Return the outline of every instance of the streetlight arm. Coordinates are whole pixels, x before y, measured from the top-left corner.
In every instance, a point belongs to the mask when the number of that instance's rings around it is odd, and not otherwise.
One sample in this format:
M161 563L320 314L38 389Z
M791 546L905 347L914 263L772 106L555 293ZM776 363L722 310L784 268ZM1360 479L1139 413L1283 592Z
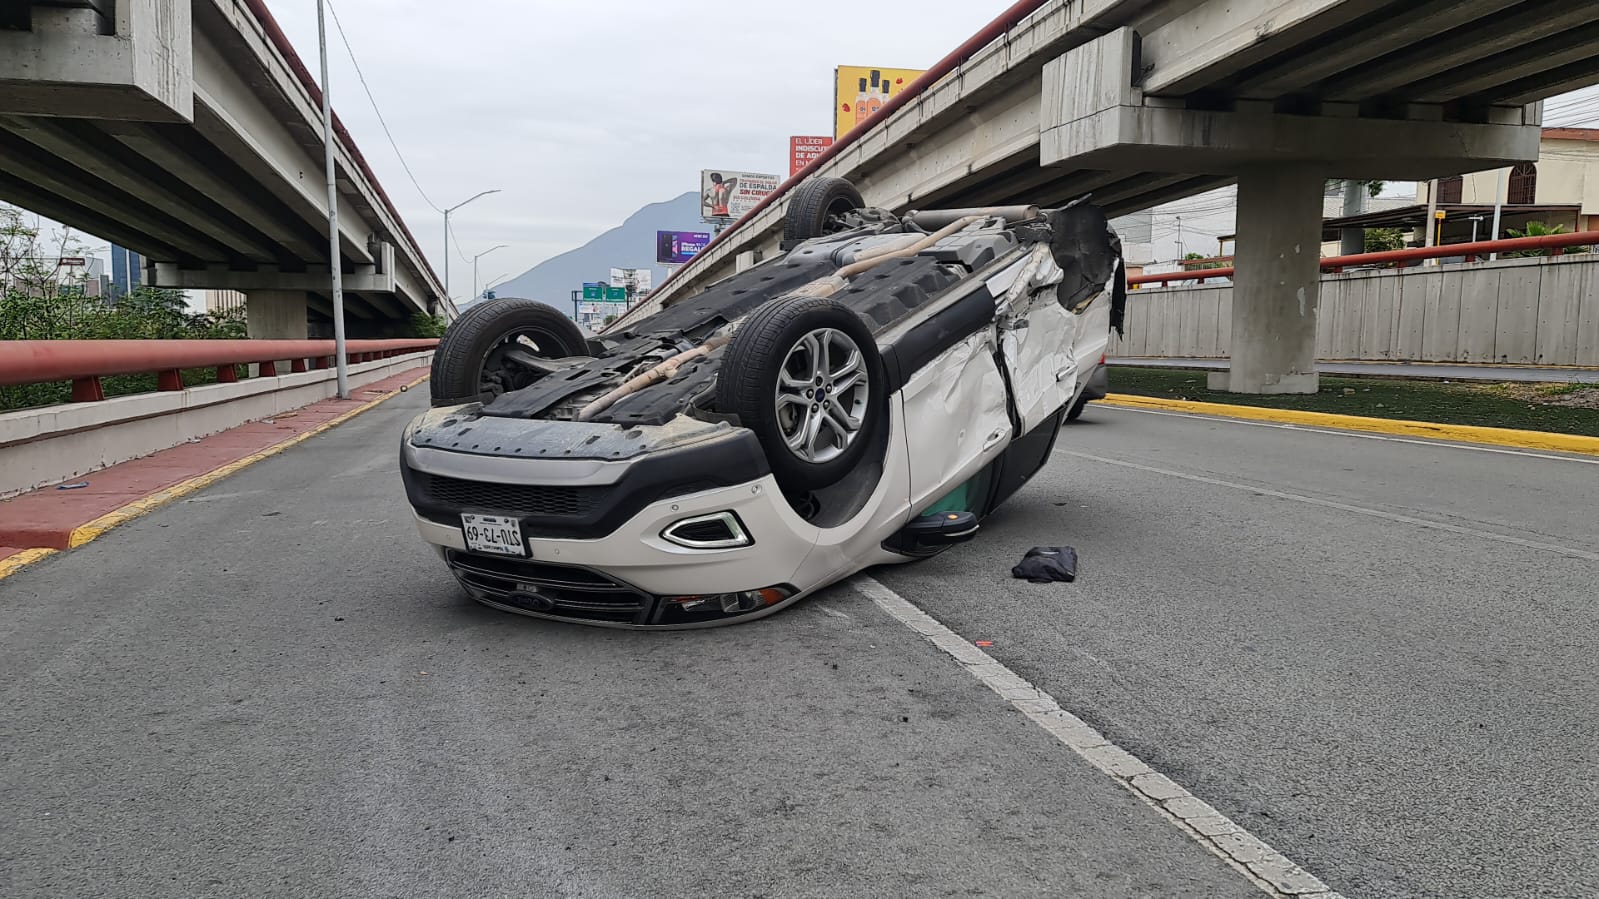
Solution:
M500 189L492 189L481 192L454 206L448 208L444 211L447 214L456 210L481 197L491 194L500 192Z

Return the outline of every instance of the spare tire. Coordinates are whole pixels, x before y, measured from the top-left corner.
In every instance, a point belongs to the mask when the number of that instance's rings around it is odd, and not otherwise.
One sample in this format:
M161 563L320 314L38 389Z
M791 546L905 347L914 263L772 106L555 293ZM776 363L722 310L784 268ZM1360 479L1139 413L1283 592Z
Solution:
M874 442L878 428L885 426L888 409L884 368L872 333L860 316L834 299L814 297L787 297L762 305L739 327L722 361L717 387L717 406L722 412L736 414L741 424L756 433L779 485L797 491L821 489L840 480L858 464Z
M588 354L588 343L581 329L571 320L551 306L531 299L507 298L484 301L466 311L449 326L436 349L432 364L430 390L434 407L491 400L500 394L529 385L543 373L517 364L511 357L522 352L545 358L561 358Z
M794 191L786 210L784 224L783 246L790 247L800 242L847 229L840 219L842 215L865 206L862 196L852 184L844 179L829 177L813 177L802 182Z

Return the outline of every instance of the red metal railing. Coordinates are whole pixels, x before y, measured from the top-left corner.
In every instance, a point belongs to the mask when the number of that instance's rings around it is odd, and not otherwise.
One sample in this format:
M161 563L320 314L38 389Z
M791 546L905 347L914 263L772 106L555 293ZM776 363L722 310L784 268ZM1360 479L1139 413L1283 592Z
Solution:
M183 390L182 370L215 367L218 382L229 383L237 381L236 364L260 363L260 376L277 376L277 362L288 361L292 372L332 368L335 349L334 340L29 340L0 342L0 386L53 382L71 380L73 402L104 400L100 379L105 376L156 373L159 391ZM361 363L436 347L437 339L347 340L348 362Z
M1543 249L1553 250L1556 255L1566 248L1599 244L1599 231L1449 244L1438 246L1329 257L1319 260L1323 272L1338 272L1351 267L1410 262L1428 259L1462 256L1472 259L1490 254ZM1146 284L1167 284L1178 281L1203 281L1210 278L1231 278L1236 270L1233 266L1130 276L1126 280L1130 286Z
M806 166L781 184L746 213L713 238L697 255L702 256L814 173L828 161L888 119L897 111L978 52L1003 35L1045 4L1046 0L1019 0L982 29L928 69L882 106L879 111L849 131L824 150ZM673 281L691 263L672 271L655 289L655 293ZM629 317L630 309L612 327L618 326Z

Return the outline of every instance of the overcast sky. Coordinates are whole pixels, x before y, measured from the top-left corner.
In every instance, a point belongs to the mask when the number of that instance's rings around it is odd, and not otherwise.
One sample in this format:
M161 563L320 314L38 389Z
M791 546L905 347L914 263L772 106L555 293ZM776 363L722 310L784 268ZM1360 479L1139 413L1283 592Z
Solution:
M697 189L700 168L719 168L787 174L787 137L794 134L830 134L835 65L926 68L1008 7L1011 0L919 0L914 5L832 0L793 3L686 0L651 2L624 0L335 0L335 7L373 94L421 188L437 207L452 206L484 189L502 189L452 214L451 227L468 257L501 243L510 245L480 260L482 280L520 272L617 224L639 207ZM368 102L330 19L329 34L333 104L436 268L442 265L443 221L409 182ZM318 71L315 0L270 0L273 13L313 73ZM451 260L453 293L460 298L471 294L471 267L456 256Z

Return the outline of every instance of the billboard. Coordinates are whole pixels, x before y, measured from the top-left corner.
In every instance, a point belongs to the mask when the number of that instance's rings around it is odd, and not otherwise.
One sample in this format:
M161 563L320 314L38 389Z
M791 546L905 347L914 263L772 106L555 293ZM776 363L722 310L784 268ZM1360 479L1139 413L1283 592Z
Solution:
M706 219L729 218L735 219L741 217L777 188L781 179L777 175L721 170L701 170L701 216Z
M823 151L833 143L834 138L825 136L790 136L790 177L796 175L820 155Z
M878 111L891 97L896 95L924 72L919 70L872 67L840 66L835 69L835 138L839 138Z
M704 249L711 239L711 234L703 232L657 231L656 263L670 265L684 264Z
M651 289L652 283L652 271L647 268L611 268L609 278L611 287L625 291L630 289L636 292L645 292Z

